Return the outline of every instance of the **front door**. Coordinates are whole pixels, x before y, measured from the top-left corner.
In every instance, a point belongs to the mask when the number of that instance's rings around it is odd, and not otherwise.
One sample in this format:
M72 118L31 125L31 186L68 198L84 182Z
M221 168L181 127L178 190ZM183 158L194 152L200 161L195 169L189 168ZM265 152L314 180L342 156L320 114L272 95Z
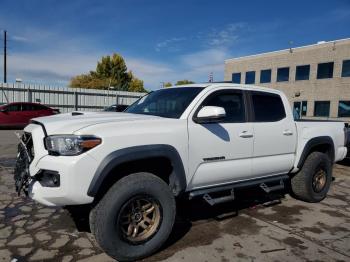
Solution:
M188 189L192 189L228 183L234 181L247 179L251 177L251 160L253 149L253 132L252 123L247 123L245 100L244 93L240 90L233 90L222 89L213 92L203 99L199 107L188 119L189 145L189 173L191 177ZM194 122L192 118L203 106L214 106L223 107L226 113L226 117L222 122L218 123L199 124Z

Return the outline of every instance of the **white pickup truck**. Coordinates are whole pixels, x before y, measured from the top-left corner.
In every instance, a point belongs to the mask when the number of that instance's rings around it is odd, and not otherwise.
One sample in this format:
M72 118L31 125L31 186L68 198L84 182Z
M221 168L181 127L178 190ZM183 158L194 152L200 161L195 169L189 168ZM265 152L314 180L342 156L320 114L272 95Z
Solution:
M49 206L91 205L90 220L91 230L102 249L112 257L122 261L130 261L148 256L158 250L167 239L172 229L176 213L176 200L179 196L187 198L202 197L211 205L233 200L236 188L259 187L267 193L277 190L284 190L296 198L308 202L318 202L325 198L331 184L333 163L341 160L347 155L346 140L346 128L343 122L295 121L288 100L282 92L265 88L224 83L208 83L183 86L158 90L150 93L137 101L123 113L107 112L92 113L76 112L34 119L26 128L20 143L15 173L16 187L19 193L23 191L36 201Z

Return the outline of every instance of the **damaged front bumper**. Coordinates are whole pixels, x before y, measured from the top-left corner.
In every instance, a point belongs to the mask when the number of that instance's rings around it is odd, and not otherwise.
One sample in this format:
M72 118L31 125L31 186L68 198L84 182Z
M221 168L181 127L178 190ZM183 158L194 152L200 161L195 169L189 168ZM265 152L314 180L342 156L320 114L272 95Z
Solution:
M93 198L87 195L88 189L97 167L96 160L86 153L76 156L57 156L49 155L44 145L43 140L47 135L42 126L32 123L25 128L24 136L20 136L20 142L18 146L18 151L14 175L17 194L23 193L34 200L42 204L49 206L58 206L87 204L92 202Z

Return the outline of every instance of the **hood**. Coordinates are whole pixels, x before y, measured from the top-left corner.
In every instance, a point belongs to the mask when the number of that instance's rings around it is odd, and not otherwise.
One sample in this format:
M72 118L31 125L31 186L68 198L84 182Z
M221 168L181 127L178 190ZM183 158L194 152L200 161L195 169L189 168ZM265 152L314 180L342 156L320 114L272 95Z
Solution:
M159 119L160 117L148 115L126 113L116 112L71 112L73 113L68 113L36 118L31 120L39 122L44 125L48 135L57 134L71 134L75 132L80 129L93 125L102 124L102 123L119 122L142 121L146 120Z

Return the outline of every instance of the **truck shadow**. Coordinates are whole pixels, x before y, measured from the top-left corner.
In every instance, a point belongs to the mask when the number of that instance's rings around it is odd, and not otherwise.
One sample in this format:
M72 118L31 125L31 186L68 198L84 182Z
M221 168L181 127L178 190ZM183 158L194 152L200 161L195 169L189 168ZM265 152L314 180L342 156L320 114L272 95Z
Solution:
M191 200L185 199L177 201L177 217L172 231L168 239L159 252L152 257L150 261L159 257L168 257L172 251L178 248L178 242L182 240L190 231L193 226L199 224L207 224L207 222L228 220L238 216L240 211L249 208L254 208L259 205L267 206L278 205L287 192L282 192L266 194L259 188L253 188L236 192L234 201L229 202L213 206L211 206L201 198ZM81 232L90 232L89 221L89 205L84 208L74 209L74 207L68 207L67 209L70 213L78 231ZM206 239L208 236L206 232L206 234Z
M341 161L336 163L339 165L346 166L350 166L350 158L346 158Z
M220 204L211 207L204 199L200 198L189 201L185 200L177 202L177 216L175 224L171 234L169 238L161 250L163 250L173 245L180 240L191 230L192 226L199 223L203 223L211 221L219 221L228 220L238 216L240 211L245 209L258 207L256 206L261 205L266 207L280 204L282 199L287 192L282 192L266 194L260 189L253 188L236 192L235 200L233 201Z

